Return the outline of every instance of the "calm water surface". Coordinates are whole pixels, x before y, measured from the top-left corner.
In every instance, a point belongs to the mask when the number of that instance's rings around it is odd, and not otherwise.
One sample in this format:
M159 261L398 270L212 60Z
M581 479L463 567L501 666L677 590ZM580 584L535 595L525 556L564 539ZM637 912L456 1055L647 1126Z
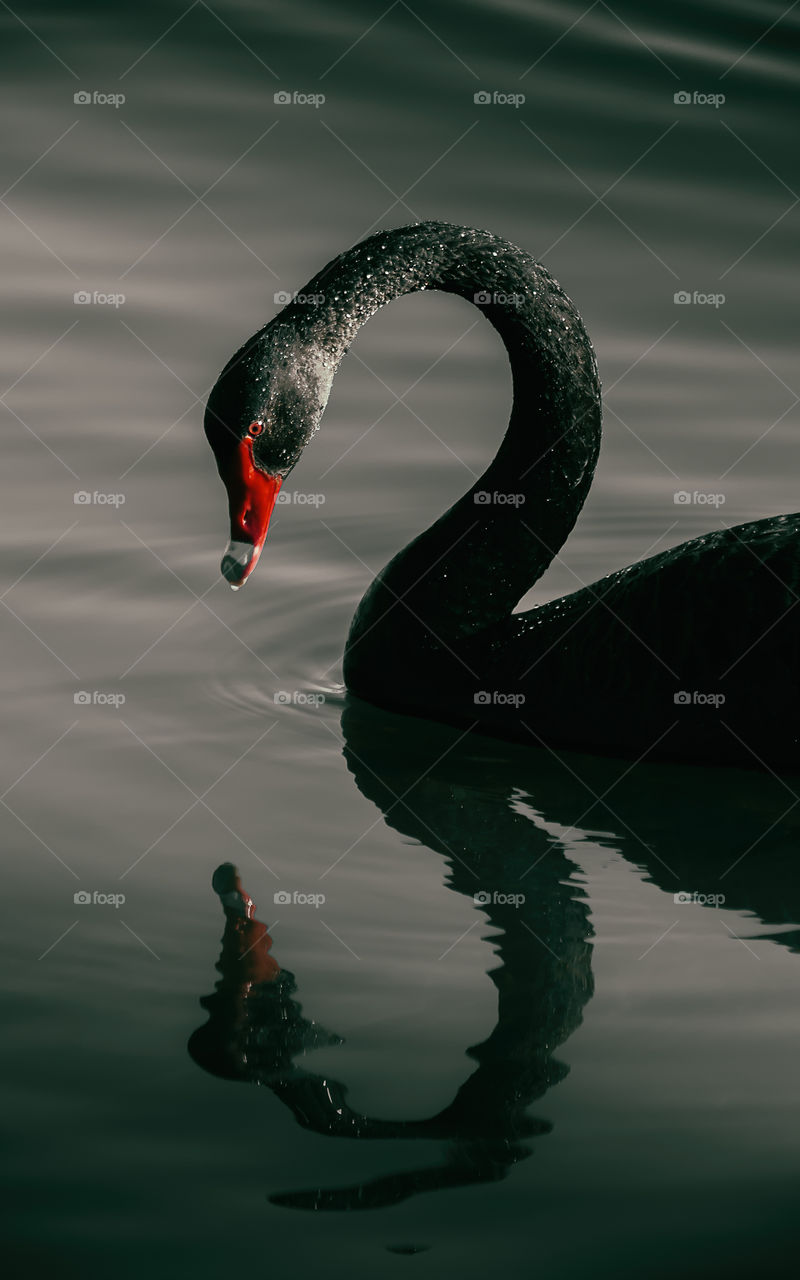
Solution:
M771 2L581 4L261 4L222 0L217 6L145 3L121 15L101 5L26 3L0 13L4 46L3 383L2 784L7 1246L16 1274L219 1277L257 1266L336 1277L463 1274L746 1275L789 1257L800 1154L797 1099L799 898L797 779L528 751L380 712L343 696L339 659L350 616L372 573L461 493L499 443L511 398L503 349L474 307L450 297L407 297L371 321L339 374L321 433L294 473L254 582L235 597L217 575L226 532L224 496L201 430L203 398L229 354L331 256L376 227L432 216L492 228L540 256L577 302L595 342L606 392L604 449L589 503L561 558L526 600L535 604L712 527L796 509L796 301L787 270L797 235L795 129L790 65L799 19ZM267 930L227 923L210 879L219 865L234 862ZM74 94L125 94L124 104L74 101ZM274 93L324 94L325 102L274 102ZM475 103L477 93L525 95L524 102ZM118 906L73 895L125 895Z

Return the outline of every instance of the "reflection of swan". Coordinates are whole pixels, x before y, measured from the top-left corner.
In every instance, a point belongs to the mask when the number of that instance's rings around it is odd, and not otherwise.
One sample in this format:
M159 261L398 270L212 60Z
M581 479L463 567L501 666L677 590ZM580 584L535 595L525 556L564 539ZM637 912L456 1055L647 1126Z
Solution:
M221 1077L266 1085L287 1105L303 1127L328 1136L364 1139L412 1139L445 1140L453 1145L446 1165L393 1175L354 1187L278 1194L270 1198L286 1207L320 1209L374 1208L396 1203L416 1193L501 1178L515 1162L530 1153L519 1139L549 1132L550 1125L524 1116L521 1101L509 1090L493 1092L500 1079L485 1075L478 1088L463 1086L453 1103L436 1116L420 1121L394 1121L368 1117L353 1110L347 1103L347 1088L339 1082L296 1066L294 1061L315 1048L342 1042L305 1018L295 995L294 976L266 959L272 940L262 924L230 904L235 895L248 902L235 869L227 863L218 869L214 879L237 887L221 895L227 919L218 969L222 975L214 994L200 1001L211 1018L189 1038L189 1054L204 1069ZM252 968L275 967L268 975L253 979ZM566 1069L555 1069L544 1087L560 1078ZM503 1074L514 1075L514 1064L508 1063Z
M525 741L548 740L610 751L659 753L705 760L800 764L798 676L800 653L797 604L799 515L768 519L702 537L603 579L593 586L519 616L511 611L552 560L573 527L591 482L600 441L600 396L592 347L573 305L545 270L521 250L491 234L435 221L376 234L334 260L227 364L210 397L205 424L230 501L231 540L222 571L233 587L242 586L260 555L277 492L318 427L336 368L359 328L378 308L400 295L431 287L478 303L505 342L513 373L514 404L506 436L492 464L461 500L389 563L372 584L355 614L345 654L345 681L351 690L380 705Z
M500 936L494 940L501 963L490 975L498 990L498 1022L489 1039L467 1052L478 1065L448 1106L434 1116L419 1120L397 1121L366 1116L349 1107L345 1085L295 1064L311 1049L341 1041L303 1016L292 974L281 970L270 954L271 940L231 866L220 867L213 878L226 915L216 992L202 1001L210 1020L189 1039L190 1056L215 1075L266 1085L291 1109L301 1126L329 1136L365 1139L439 1141L445 1143L445 1163L403 1172L350 1187L286 1193L272 1197L277 1203L296 1208L349 1209L386 1206L421 1192L501 1179L531 1151L526 1140L549 1132L550 1124L526 1114L526 1108L566 1075L568 1069L552 1053L577 1027L592 989L586 908L579 888L568 881L574 867L525 816L512 811L501 788L490 788L481 796L467 783L454 805L452 785L430 776L412 808L395 809L396 796L417 777L415 757L378 754L372 724L345 753L360 790L387 812L389 823L446 856L452 888L470 897L482 890L499 899L481 907ZM542 857L541 866L527 879L523 902L518 904L521 871Z
M696 891L709 901L723 893L727 910L756 915L746 937L772 936L774 941L799 950L800 902L795 871L797 835L783 784L768 775L746 774L732 791L730 771L643 764L634 769L610 759L531 753L515 745L490 744L436 725L420 736L416 723L351 699L343 714L344 756L360 791L381 811L390 827L444 856L450 887L472 899L477 892L526 896L520 907L493 901L485 907L500 963L490 975L498 993L498 1021L488 1039L467 1052L477 1066L450 1104L435 1116L411 1122L369 1117L349 1107L345 1085L309 1070L311 1049L338 1044L340 1039L303 1015L294 980L270 955L271 941L230 866L220 868L213 879L227 916L216 992L202 1001L210 1020L190 1037L189 1051L201 1067L223 1078L267 1085L305 1128L328 1136L397 1141L427 1139L444 1143L444 1162L350 1186L285 1193L272 1198L289 1207L332 1209L380 1207L423 1191L501 1179L530 1151L529 1139L548 1130L547 1122L530 1116L527 1110L566 1074L567 1067L552 1055L579 1026L592 990L590 929L586 903L574 878L574 857L592 859L586 828L605 830L603 845L619 849L669 894ZM698 911L724 945L739 946L713 909L675 906L676 914Z

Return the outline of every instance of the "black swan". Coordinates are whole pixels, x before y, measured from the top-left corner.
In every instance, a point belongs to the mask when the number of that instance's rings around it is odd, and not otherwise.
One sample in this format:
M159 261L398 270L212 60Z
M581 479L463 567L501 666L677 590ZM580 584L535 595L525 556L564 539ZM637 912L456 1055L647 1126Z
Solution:
M401 295L429 288L459 295L479 306L504 340L513 373L513 408L505 438L487 470L461 499L394 558L372 582L354 616L345 651L344 676L348 690L381 706L535 744L559 744L638 757L645 754L775 768L800 766L799 645L800 515L783 515L720 530L619 571L573 594L518 615L512 611L562 547L580 512L592 480L600 442L601 400L594 352L576 308L545 269L525 252L487 231L430 221L374 234L332 261L229 361L210 394L204 427L230 500L231 540L222 562L222 574L234 589L243 585L260 556L278 490L320 425L336 369L360 326L382 306Z

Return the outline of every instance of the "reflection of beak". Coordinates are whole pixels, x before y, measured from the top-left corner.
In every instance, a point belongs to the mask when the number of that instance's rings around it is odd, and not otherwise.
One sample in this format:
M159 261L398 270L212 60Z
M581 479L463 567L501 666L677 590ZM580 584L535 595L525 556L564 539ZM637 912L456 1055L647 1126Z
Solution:
M250 575L260 556L267 534L270 519L283 477L270 475L256 468L253 456L253 441L246 437L239 444L230 465L222 475L228 494L231 526L230 539L221 563L221 573L233 590L238 590Z

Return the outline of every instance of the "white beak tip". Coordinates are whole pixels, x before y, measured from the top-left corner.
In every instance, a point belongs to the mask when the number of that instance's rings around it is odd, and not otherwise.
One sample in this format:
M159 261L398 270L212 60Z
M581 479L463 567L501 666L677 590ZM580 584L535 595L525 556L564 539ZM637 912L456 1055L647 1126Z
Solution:
M221 561L221 571L222 575L234 591L239 590L244 584L250 571L254 564L258 554L258 549L252 543L236 540L230 540Z

